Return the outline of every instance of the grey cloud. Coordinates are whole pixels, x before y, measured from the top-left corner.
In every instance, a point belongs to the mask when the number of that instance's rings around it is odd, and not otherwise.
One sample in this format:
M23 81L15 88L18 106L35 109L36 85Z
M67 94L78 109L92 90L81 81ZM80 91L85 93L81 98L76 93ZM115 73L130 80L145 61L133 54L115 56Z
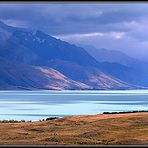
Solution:
M63 35L82 34L87 34L97 32L103 33L105 36L89 36L87 37L82 35L78 40L78 36L67 38L67 41L86 44L87 43L91 44L97 47L102 47L120 50L129 54L132 56L136 56L138 55L142 57L147 51L147 45L148 47L147 38L147 34L148 16L147 18L148 10L148 4L139 3L135 4L129 2L124 4L120 3L87 3L54 3L35 3L24 4L4 4L0 3L0 20L4 20L6 23L21 26L27 27L33 29L38 29L44 31L49 34L57 36ZM122 38L115 38L116 33L121 33L124 32Z
M79 45L92 45L96 48L104 48L114 50L118 50L123 52L132 57L140 59L144 59L148 53L147 46L148 48L148 42L144 41L139 41L135 38L132 37L127 34L129 33L121 32L107 32L109 33L104 33L104 35L96 35L92 36L92 35L86 37L85 35L81 34L80 36L76 35L70 36L69 38L64 36L60 37L62 39L71 43L73 43Z
M0 4L0 19L13 19L22 21L26 21L26 24L28 24L28 27L37 28L52 34L73 33L86 32L90 29L90 32L95 30L97 31L102 29L102 31L107 29L102 25L104 25L113 24L122 22L129 21L143 17L147 14L148 10L148 9L146 9L148 5L139 7L139 5L121 4L97 4L99 3L93 4L71 4L68 3L64 4L4 4ZM113 27L108 28L113 30ZM77 29L74 29L76 25Z

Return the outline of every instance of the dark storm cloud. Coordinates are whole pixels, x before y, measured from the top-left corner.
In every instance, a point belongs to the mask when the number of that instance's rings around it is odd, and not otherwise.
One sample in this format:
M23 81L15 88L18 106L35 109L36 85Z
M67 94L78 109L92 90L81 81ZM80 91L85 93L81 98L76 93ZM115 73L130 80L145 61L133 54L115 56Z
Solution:
M101 47L114 49L123 51L133 56L139 56L143 57L143 55L148 54L147 49L148 44L147 39L148 30L147 32L148 20L148 4L140 3L136 3L138 4L127 2L129 3L68 3L34 3L25 4L14 3L8 4L0 3L0 20L1 20L10 25L17 26L25 27L31 29L38 29L67 41L77 43L90 44L96 47Z
M28 3L30 4L0 4L0 19L3 20L10 20L26 22L27 26L26 27L38 28L42 30L46 31L52 34L56 34L73 33L87 32L89 27L93 25L92 30L93 31L99 31L103 30L101 31L107 30L101 25L112 24L112 26L108 27L108 29L112 29L114 24L116 23L128 21L138 18L143 17L147 14L147 9L144 9L144 15L142 9L146 6L142 6L141 10L137 5L132 6L128 4L107 4L72 4L38 4L35 3L33 4ZM88 30L91 31L91 29Z

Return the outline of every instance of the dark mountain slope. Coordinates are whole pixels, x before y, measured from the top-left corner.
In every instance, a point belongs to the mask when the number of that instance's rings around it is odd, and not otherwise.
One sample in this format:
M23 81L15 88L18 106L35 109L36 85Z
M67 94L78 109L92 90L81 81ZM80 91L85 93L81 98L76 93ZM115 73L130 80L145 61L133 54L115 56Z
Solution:
M112 75L112 76L120 79L128 83L139 85L148 86L148 63L144 61L139 60L131 57L119 51L103 49L97 49L91 46L84 46L86 50L89 53L100 63L99 68L106 73Z
M3 38L3 42L0 43L0 56L6 61L2 63L0 69L2 77L0 83L5 80L6 84L10 81L12 83L8 83L8 85L24 87L28 88L49 89L55 87L55 83L62 87L62 83L61 83L59 83L60 79L54 79L54 74L56 78L56 73L60 74L64 75L61 78L62 82L63 82L63 79L69 81L63 83L64 88L61 89L123 89L127 89L138 88L133 85L123 81L106 71L108 68L107 66L106 69L102 68L101 63L100 63L87 53L84 49L60 40L50 36L40 31L27 31L23 29L13 29L10 31L5 27L1 27L1 33L7 34ZM46 76L48 75L43 72L48 71L57 71L53 74ZM7 65L5 62L9 62L8 67L4 67ZM12 68L13 74L8 69ZM108 67L112 67L111 63ZM119 68L123 66L120 64ZM32 76L35 74L35 77Z
M13 61L13 62L8 61L0 57L0 89L7 89L11 88L16 89L54 89L58 90L67 89L91 89L91 87L86 85L82 83L76 82L64 76L64 75L57 71L51 68L46 67L32 66L27 65Z

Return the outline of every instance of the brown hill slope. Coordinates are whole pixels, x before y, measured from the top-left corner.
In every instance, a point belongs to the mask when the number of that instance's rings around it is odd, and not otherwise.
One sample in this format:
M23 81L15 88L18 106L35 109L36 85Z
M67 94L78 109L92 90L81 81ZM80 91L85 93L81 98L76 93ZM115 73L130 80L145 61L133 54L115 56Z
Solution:
M8 61L2 58L0 58L0 67L1 71L0 76L0 89L52 89L56 90L71 89L91 89L91 87L79 82L73 81L73 80L68 78L61 73L51 68L36 66L31 66L13 61L13 62Z
M84 116L65 117L65 118L51 120L39 122L35 122L29 123L31 122L9 123L0 123L0 144L3 145L10 145L8 144L15 145L46 145L66 145L64 144L71 145L128 145L148 145L148 113L130 113L128 114L111 114L107 115L103 114L102 115Z

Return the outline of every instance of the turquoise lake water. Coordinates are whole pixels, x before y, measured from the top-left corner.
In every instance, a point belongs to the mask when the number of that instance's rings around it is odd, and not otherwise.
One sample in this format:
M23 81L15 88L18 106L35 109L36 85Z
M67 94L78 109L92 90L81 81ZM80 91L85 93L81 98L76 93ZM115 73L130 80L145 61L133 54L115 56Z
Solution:
M148 110L148 90L118 90L116 91L0 91L0 120L4 120L4 119L8 120L12 119L17 120L24 120L28 121L30 120L35 121L45 119L49 117L60 117L72 115L92 115L101 113L106 112L126 111L143 110Z

